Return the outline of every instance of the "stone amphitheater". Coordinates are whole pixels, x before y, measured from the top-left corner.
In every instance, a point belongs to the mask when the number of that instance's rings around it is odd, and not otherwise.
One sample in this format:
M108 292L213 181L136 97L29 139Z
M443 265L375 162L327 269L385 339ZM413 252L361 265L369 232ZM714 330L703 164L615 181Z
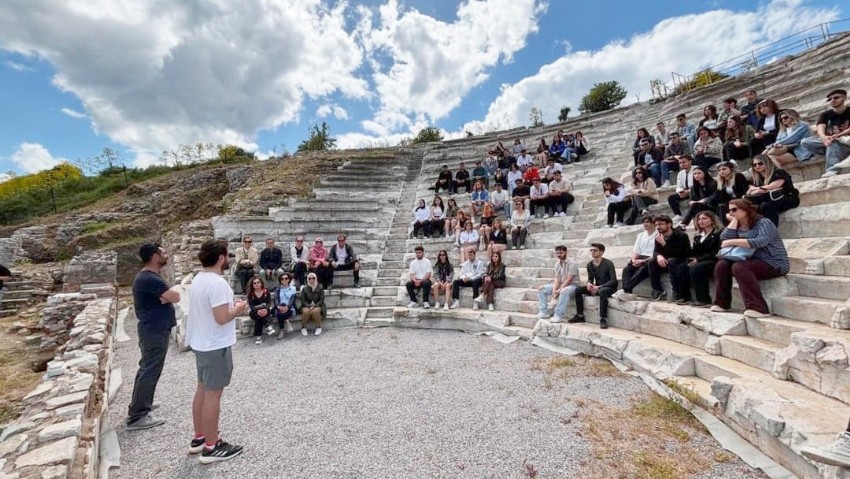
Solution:
M605 176L621 177L632 163L630 146L637 128L671 121L680 111L698 119L703 107L752 88L777 101L781 107L794 108L811 122L826 108L824 97L829 88L846 85L850 72L850 35L842 35L809 52L777 61L753 71L652 104L641 103L538 128L524 128L397 150L381 158L353 159L322 179L309 198L270 210L266 216L223 216L183 226L184 239L168 246L174 255L174 275L184 292L178 315L185 317L191 275L199 266L191 260L201 242L212 237L227 238L235 249L245 235L252 235L256 244L273 237L285 252L296 235L328 238L344 231L361 260L361 288L353 288L351 272L338 272L328 299L328 320L322 326L331 333L340 328L389 327L502 333L556 349L605 358L640 374L692 391L686 396L697 407L717 418L758 449L799 478L850 478L850 471L811 462L800 454L801 447L831 443L850 417L850 192L850 174L821 179L823 158L788 167L800 192L801 206L782 215L780 230L792 262L789 275L761 283L773 316L758 319L664 302L610 302L609 330L598 329L595 298L586 297L587 324L553 324L537 319L537 287L552 280L553 247L563 244L582 267L590 258L588 244L595 242L607 245L606 255L620 269L626 264L641 225L607 229L600 180ZM564 217L533 220L526 249L504 251L508 285L496 292L495 311L473 310L471 291L462 289L459 310L441 311L405 308L407 268L415 246L422 244L430 258L440 249L452 250L449 239L410 239L413 204L420 198L430 199L440 166L478 160L496 141L520 138L531 146L539 137L550 137L558 130L581 131L591 140L592 154L581 162L564 166L564 175L571 181L576 199ZM243 334L250 334L251 322L246 316L237 323ZM634 292L647 299L649 291L646 281ZM670 213L667 204L650 207L656 213ZM175 343L182 347L182 320L176 332ZM456 196L461 207L469 204L466 195ZM736 310L743 310L739 295L734 293Z
M786 108L795 108L811 123L825 109L824 94L834 86L845 86L850 70L850 35L841 36L814 50L655 104L642 103L539 128L524 128L405 149L383 158L358 161L356 157L323 179L310 198L270 210L267 217L215 217L209 226L196 228L198 241L184 244L193 253L200 239L212 236L229 239L235 249L245 234L260 240L271 236L285 252L296 235L332 237L344 231L362 260L363 288L351 289L351 273L338 273L330 295L327 328L386 326L478 332L490 331L552 344L589 355L603 357L660 380L676 382L693 391L693 400L774 460L801 478L850 477L850 473L810 462L798 453L803 446L829 444L850 418L850 264L850 174L821 179L824 168L822 157L788 167L801 194L801 206L782 215L780 229L792 263L790 275L761 283L773 316L759 319L662 302L610 300L609 330L598 329L593 298L587 297L588 324L554 324L536 320L537 287L552 280L553 246L564 244L581 266L590 260L588 245L594 241L607 245L605 256L624 268L641 225L605 230L605 203L599 187L602 177L622 177L632 162L629 148L637 128L673 119L680 111L698 119L703 107L752 88ZM495 311L472 310L471 290L462 289L460 309L445 312L402 307L408 302L404 285L414 247L422 244L430 258L440 249L452 250L449 239L410 239L412 209L419 198L433 198L432 186L443 163L455 170L458 164L481 158L495 142L520 138L531 146L541 137L549 138L558 130L581 131L590 139L593 152L588 159L563 167L576 199L564 217L534 220L526 250L506 250L507 286L496 293ZM669 213L669 205L651 206L653 213ZM467 195L456 195L461 208L469 203ZM647 299L646 281L635 292ZM243 333L250 333L249 319L240 322ZM737 310L743 310L739 295L735 294Z

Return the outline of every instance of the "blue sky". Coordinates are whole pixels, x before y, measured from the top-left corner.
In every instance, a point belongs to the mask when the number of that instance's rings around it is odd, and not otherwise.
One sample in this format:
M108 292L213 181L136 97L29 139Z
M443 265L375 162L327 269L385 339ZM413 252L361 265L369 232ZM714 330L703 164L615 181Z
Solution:
M79 0L58 6L48 0L15 3L0 13L0 134L0 171L29 172L48 167L59 161L93 157L106 146L121 151L128 164L146 165L156 162L162 149L176 149L180 143L236 143L267 155L283 147L293 152L312 124L326 120L343 147L393 144L432 123L451 135L526 124L529 106L541 106L546 121L554 121L562 104L577 112L578 100L595 81L617 80L644 100L652 77L668 81L672 70L688 73L814 24L849 16L835 1L791 0L644 1L635 15L633 1L590 2L523 0L490 0L458 3L441 0L323 2L319 0L244 1L234 10L213 9L200 0L169 7L133 0ZM645 69L638 59L653 58L653 68Z

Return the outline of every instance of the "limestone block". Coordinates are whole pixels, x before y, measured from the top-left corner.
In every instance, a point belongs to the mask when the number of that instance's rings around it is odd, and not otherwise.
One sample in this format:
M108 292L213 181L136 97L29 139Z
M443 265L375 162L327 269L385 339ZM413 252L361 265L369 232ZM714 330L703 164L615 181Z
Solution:
M64 361L53 360L49 362L47 367L46 374L46 378L52 378L60 376L64 374L67 369Z
M816 353L825 347L826 343L821 339L805 335L802 333L796 333L792 335L792 344L796 347L797 351L796 357L798 360L816 363Z
M82 425L80 419L73 419L71 420L49 425L41 430L38 435L38 440L43 443L65 438L71 436L78 436Z
M0 435L0 442L2 442L6 439L13 435L30 430L36 426L35 422L26 421L28 422L14 423L9 425L5 427Z
M58 408L55 411L56 415L62 417L75 417L80 416L83 412L85 408L85 404L80 403Z
M740 314L730 313L716 313L700 308L679 308L679 310L685 309L679 313L681 317L689 317L691 325L701 330L717 336L730 335L742 336L747 334L745 318Z
M839 307L832 316L830 320L830 325L832 328L845 330L850 329L850 307Z
M96 373L99 365L99 360L97 356L93 354L87 353L86 355L66 362L64 366L68 369L76 369L82 371L93 373Z
M763 403L758 406L753 408L751 411L750 419L757 425L773 437L778 437L785 427L785 422L781 417L779 409L775 404L769 403Z
M87 390L82 392L74 393L53 398L49 399L45 401L45 405L47 409L52 410L62 406L65 406L70 404L79 403L85 401L88 395Z
M49 467L43 471L42 470L41 479L66 479L68 472L68 467L64 465L58 465Z
M675 376L692 376L696 375L693 356L663 350L638 341L631 341L622 353L624 361L636 370L650 373L656 378L662 380L671 378Z
M774 364L770 374L775 378L782 380L788 380L789 376L788 374L791 361L797 353L796 346L791 345L776 352L774 356Z
M21 446L27 439L27 434L17 434L10 437L0 443L0 457L4 457L19 450Z
M557 337L561 335L564 327L563 323L553 323L544 319L540 319L534 326L532 334L536 336L551 337Z
M17 458L15 464L17 468L32 466L42 466L58 464L68 464L73 460L76 450L78 441L77 437L67 437L67 438L54 442L48 444L27 453Z
M722 351L721 350L720 338L716 336L709 335L706 340L705 344L704 349L708 354L715 355L720 355Z
M24 398L24 402L29 402L34 399L38 398L48 392L53 388L54 382L50 381L39 383L30 393L28 393Z

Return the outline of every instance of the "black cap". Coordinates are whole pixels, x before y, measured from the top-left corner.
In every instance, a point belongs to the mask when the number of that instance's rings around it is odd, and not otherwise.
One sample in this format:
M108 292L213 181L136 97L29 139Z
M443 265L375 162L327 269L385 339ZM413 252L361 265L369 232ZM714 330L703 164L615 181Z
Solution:
M835 89L828 93L827 97L828 99L834 95L834 94L838 94L843 96L847 96L847 91L844 89Z

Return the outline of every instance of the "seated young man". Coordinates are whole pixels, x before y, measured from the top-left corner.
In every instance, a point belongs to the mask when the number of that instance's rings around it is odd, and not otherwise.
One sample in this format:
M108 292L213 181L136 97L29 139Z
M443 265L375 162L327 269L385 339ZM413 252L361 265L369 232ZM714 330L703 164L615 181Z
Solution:
M568 206L574 202L575 198L571 193L571 184L565 179L560 171L555 171L553 180L548 184L550 205L553 210L553 216L565 217Z
M561 163L556 163L553 158L549 157L547 160L547 166L543 171L541 175L541 183L547 184L551 182L554 178L555 172L563 172L563 167Z
M351 246L346 243L346 234L339 234L337 240L337 244L331 247L329 253L328 257L330 264L330 268L328 272L329 278L329 285L327 289L331 288L333 284L333 271L342 271L353 270L354 282L354 288L360 288L360 278L359 274L360 268L360 263Z
M406 307L415 309L418 305L416 294L416 289L422 289L423 297L422 305L424 309L429 309L432 267L430 260L424 257L424 247L420 245L415 247L415 259L410 262L409 269L409 280L406 284L406 288L411 302Z
M646 138L642 138L639 144L641 149L636 153L637 167L644 166L650 175L657 184L661 184L661 164L663 157L663 152L654 146L650 140Z
M536 178L533 182L533 186L530 188L531 208L531 214L534 216L540 217L541 215L540 211L542 210L542 218L549 218L548 210L553 209L549 196L549 191L547 185L543 184L540 178Z
M530 204L530 186L521 179L517 179L512 195L512 199L515 201L523 201L525 208L529 210Z
M269 289L273 289L278 281L276 280L284 273L283 266L283 253L279 248L275 247L274 239L268 238L265 242L267 247L261 251L259 259L260 271L260 276L263 281L265 287Z
M668 197L668 202L674 214L673 221L682 221L680 201L690 198L690 191L694 183L693 176L694 167L692 159L689 155L684 155L679 158L679 170L677 180L676 193L672 194Z
M453 186L453 193L458 193L460 187L464 187L466 193L469 193L471 190L471 185L470 174L468 170L466 170L464 163L460 163L458 170L455 175L455 180Z
M575 260L567 257L567 246L560 245L555 248L557 260L554 266L555 276L551 284L542 285L538 289L538 319L548 319L548 301L550 297L558 301L550 322L559 323L565 316L568 303L570 299L581 285L578 267Z
M435 187L435 194L439 194L442 189L449 192L453 192L453 178L452 174L447 165L443 165L438 177Z
M695 125L691 122L687 121L685 114L679 114L676 119L677 119L677 126L676 130L677 132L683 140L686 140L692 150L696 139L696 129Z
M528 154L526 148L522 148L520 155L516 158L516 163L522 173L535 162L532 156Z
M845 89L834 89L827 96L831 108L820 115L817 121L817 136L805 138L801 141L801 146L812 153L824 155L826 160L826 170L823 176L827 177L835 175L839 172L837 165L850 155L850 109L845 104L847 93Z
M662 183L656 183L662 187L670 186L669 176L671 171L679 171L679 158L686 155L690 156L692 152L687 142L682 140L678 132L671 132L669 138L669 143L664 152L660 166Z
M487 169L483 166L481 161L475 161L475 167L472 171L471 181L472 181L473 186L477 181L481 181L485 188L488 187L489 183L488 178L489 178Z
M502 189L501 183L495 182L494 189L490 194L490 201L496 214L501 213L506 218L510 218L511 209L510 206L511 201L510 196L506 190Z
M476 258L476 252L474 248L467 248L466 260L462 264L458 277L453 281L452 288L452 295L453 301L449 309L457 309L459 306L459 296L461 287L472 287L473 291L473 298L479 297L479 291L485 270L485 266L483 262ZM478 302L473 302L473 309L478 310Z
M656 126L657 133L654 135L656 147L663 150L669 145L670 141L670 137L671 131L666 130L666 126L663 121L659 121Z
M585 286L578 288L575 294L577 314L567 322L570 323L578 323L585 322L583 311L584 306L583 301L585 295L599 296L600 300L599 312L601 329L607 329L608 298L616 291L618 282L616 275L616 270L613 262L603 257L605 249L605 245L598 243L592 243L590 250L592 259L587 265L587 274L588 280Z
M690 239L684 231L672 228L672 219L666 215L659 215L654 219L657 233L652 257L648 260L647 265L652 286L651 299L655 301L663 298L666 294L661 285L661 275L665 272L669 272L674 290L674 299L681 304L686 304L690 299L690 288L686 287L681 291L676 290L677 285L689 284L689 271L687 262L691 251Z
M653 216L645 214L642 218L643 231L636 238L630 260L622 272L622 281L623 289L616 297L622 301L632 301L637 300L637 296L633 294L633 289L641 282L649 277L648 262L654 253L657 232Z
M238 294L246 294L247 290L246 286L249 280L256 274L255 269L258 265L259 259L259 254L256 249L252 246L253 241L251 236L244 236L242 247L238 248L235 253L234 260L235 274L238 279L238 284L242 290L235 292Z

